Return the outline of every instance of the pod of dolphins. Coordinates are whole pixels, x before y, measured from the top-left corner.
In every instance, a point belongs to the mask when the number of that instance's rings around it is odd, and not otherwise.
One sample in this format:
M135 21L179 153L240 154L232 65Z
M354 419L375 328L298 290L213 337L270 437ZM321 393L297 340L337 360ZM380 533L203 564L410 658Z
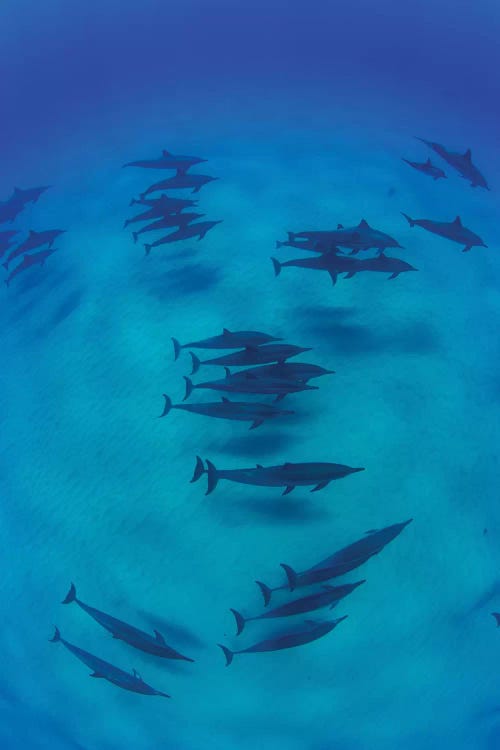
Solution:
M311 349L283 342L281 338L257 330L231 330L224 328L220 334L182 344L173 337L174 361L178 360L184 349L216 352L215 357L189 352L192 364L190 376L184 376L186 387L183 403L174 403L166 393L161 418L175 410L228 421L248 422L252 430L269 421L293 416L295 412L276 403L288 396L317 388L309 381L335 372L295 358ZM250 623L299 617L327 608L332 609L366 583L364 578L349 582L335 580L359 568L389 545L413 519L371 531L304 570L281 562L285 580L274 586L255 581L263 597L264 611L250 614L231 608L238 638ZM394 237L362 220L356 226L346 227L339 223L336 229L288 232L287 240L275 243L277 248L294 248L309 254L305 257L287 261L271 260L277 277L285 266L326 271L334 285L341 273L347 280L362 272L380 272L393 279L406 272L418 270L404 260L385 254L390 249L404 249ZM128 162L124 167L173 171L173 175L152 184L129 204L142 207L137 215L125 221L125 226L144 224L133 232L134 243L147 232L161 232L161 236L145 246L146 255L157 246L193 238L201 239L220 221L203 221L196 199L170 196L169 191L190 190L193 194L217 178L191 172L192 167L207 161L198 157L175 154L163 150L159 157ZM285 462L278 465L220 469L210 460L197 457L191 483L207 478L207 495L213 492L221 480L257 487L280 487L286 496L298 487L310 487L313 493L325 488L334 481L365 470L361 467L329 462ZM85 603L78 597L73 583L62 604L75 604L115 639L153 657L186 662L195 661L168 644L157 629L152 634ZM25 239L16 244L17 229L0 230L0 257L6 270L14 260L22 258L5 280L7 287L14 277L33 266L40 265L55 251L54 244L65 230L29 231ZM308 619L299 624L290 624L280 632L238 650L219 644L228 667L236 655L284 650L312 643L333 631L348 615L330 619ZM60 644L91 670L90 677L103 679L122 689L145 695L171 697L143 680L137 670L126 671L64 639L56 626L51 642ZM416 219L403 214L411 228L416 226L461 245L464 252L478 246L487 247L478 235L463 225L460 215L451 221ZM473 187L491 188L473 162L470 148L464 153L451 151L439 143L419 139ZM12 223L29 203L36 203L49 186L26 189L15 188L10 198L0 204L0 224ZM436 181L447 178L446 172L429 158L423 162L402 159L410 168ZM195 389L221 392L220 400L185 404ZM223 367L225 376L195 383L190 378L203 368ZM231 400L228 393L273 398L273 402ZM373 257L353 257L370 249L378 253ZM272 598L288 593L287 598L270 607ZM492 614L500 628L500 612ZM295 591L306 589L299 597Z
M22 256L21 262L17 264L4 280L7 288L15 277L29 269L38 266L43 266L48 258L57 251L53 246L57 238L64 234L65 230L54 229L41 231L29 230L25 239L16 245L13 238L18 234L18 230L10 230L0 231L0 257L3 266L7 271L12 262ZM28 204L37 203L40 197L51 186L43 186L34 188L22 189L16 187L9 199L0 203L0 224L7 223L12 223Z
M164 192L157 198L148 198L154 192L191 189L192 193L197 193L204 185L218 178L190 173L190 168L207 160L201 158L185 155L175 155L164 149L159 158L139 160L127 163L123 167L135 167L150 169L176 171L175 175L152 185L143 192L138 199L132 199L130 206L138 204L148 209L125 221L124 228L135 222L152 222L133 232L133 238L136 243L140 235L149 232L163 232L163 236L143 246L147 255L157 246L194 238L203 239L207 233L222 221L196 221L205 215L195 211L197 200L173 197ZM171 230L166 236L162 230Z

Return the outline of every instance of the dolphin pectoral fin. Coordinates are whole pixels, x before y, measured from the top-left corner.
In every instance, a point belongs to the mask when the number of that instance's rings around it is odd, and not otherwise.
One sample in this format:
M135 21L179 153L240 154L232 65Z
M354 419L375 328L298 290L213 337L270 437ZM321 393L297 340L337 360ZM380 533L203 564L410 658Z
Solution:
M311 491L311 492L315 492L323 489L329 484L329 480L327 480L316 485Z
M388 277L389 281L391 279L395 279L400 274L396 272L395 272Z
M90 673L90 677L95 678L103 678L103 675L97 672L92 672L94 673Z
M287 394L285 393L281 393L277 395L275 399L275 402L278 402L284 399Z
M264 420L262 419L257 419L256 421L255 419L249 429L251 430L256 428L260 426L264 423Z
M332 271L328 271L329 274L333 285L335 286L337 279L337 273Z
M347 279L349 279L355 276L356 272L354 271L350 271L342 278Z
M295 486L293 485L287 485L285 489L282 494L282 496L286 495L293 491L295 488Z
M463 252L468 252L472 249L471 246L465 246L462 251Z

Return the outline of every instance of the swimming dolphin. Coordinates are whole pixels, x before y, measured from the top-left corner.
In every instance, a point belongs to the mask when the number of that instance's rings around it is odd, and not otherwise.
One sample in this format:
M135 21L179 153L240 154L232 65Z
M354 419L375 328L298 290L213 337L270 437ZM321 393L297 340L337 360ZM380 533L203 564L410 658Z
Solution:
M49 249L53 246L54 241L67 230L49 230L38 232L30 230L27 239L15 248L12 251L2 265L7 269L10 263L18 256L31 251L39 247L47 245Z
M161 218L149 224L137 231L132 233L135 244L140 235L147 232L156 231L168 228L177 227L182 227L189 224L199 218L203 218L204 214L198 213L183 213L180 212Z
M401 245L394 238L387 234L370 226L366 220L363 218L357 226L345 228L342 224L338 224L337 229L323 232L304 232L290 235L294 237L305 237L306 239L315 240L319 242L329 240L342 247L346 247L351 249L351 254L355 254L361 250L366 250L374 248L381 252L389 247L403 249Z
M210 221L198 222L181 227L180 229L164 237L159 239L152 243L144 245L146 254L148 255L153 247L157 247L163 244L172 243L196 237L200 240L204 238L208 231L224 220L219 220L217 221Z
M215 489L220 479L257 486L276 487L285 487L283 495L288 494L298 486L313 486L311 493L325 488L332 481L339 479L356 472L364 471L364 468L353 468L345 465L325 462L295 463L288 462L278 466L264 467L258 463L255 468L218 470L211 461L206 460L207 467L205 470L201 458L197 456L195 468L191 482L195 482L206 472L208 480L206 496Z
M424 219L420 219L416 220L407 215L402 213L411 227L418 226L423 228L432 233L443 237L460 244L464 244L463 252L470 251L473 246L477 246L488 247L479 236L462 225L460 216L457 216L453 222L441 222Z
M294 414L294 412L289 410L281 410L270 404L266 404L251 402L234 402L223 396L220 402L216 402L193 404L178 404L174 405L166 394L163 394L165 401L165 407L163 413L159 416L164 417L169 413L171 409L179 409L215 418L219 418L237 421L248 421L252 422L250 429L256 428L263 424L266 420L281 416Z
M137 204L148 206L152 208L155 206L161 206L172 212L180 211L185 208L193 206L197 204L199 200L177 198L171 197L164 193L159 198L151 199L144 198L132 199L129 205L132 206Z
M163 190L182 189L192 189L192 193L196 193L200 191L203 186L218 179L218 178L205 175L201 175L188 173L179 173L172 177L154 184L149 187L146 191L141 194L141 199L146 198L150 193Z
M430 158L425 162L415 162L402 158L402 161L409 165L414 169L433 178L436 181L442 178L446 178L445 172L437 166L433 165Z
M69 591L62 603L67 604L74 602L84 611L92 617L95 621L112 634L113 638L123 641L137 649L150 654L164 658L193 662L194 660L181 654L166 644L164 637L158 631L154 630L154 636L84 603L77 598L75 585L72 583Z
M324 636L333 630L339 623L347 618L347 615L334 620L325 622L306 621L307 628L301 631L283 635L260 642L240 651L233 651L221 644L218 644L225 656L226 660L226 666L229 666L233 660L235 654L266 652L274 651L292 648L312 642Z
M477 167L472 163L471 149L467 149L463 154L456 152L449 151L445 146L436 142L433 142L417 137L417 139L425 144L441 157L451 166L465 179L470 181L471 187L482 187L487 190L490 190L486 180Z
M330 374L335 374L335 371L326 369L318 365L300 362L285 362L275 364L259 366L240 371L232 374L236 378L240 376L244 378L252 377L261 378L281 378L295 380L301 382L307 382L311 379Z
M40 187L31 188L25 189L21 189L15 186L12 198L13 200L20 201L24 206L28 203L36 203L42 194L53 186L42 186Z
M238 349L240 348L255 347L272 342L281 341L281 338L273 336L257 331L231 331L224 327L222 334L205 339L200 340L181 345L176 338L172 338L174 349L174 359L177 360L181 350L187 348L218 349Z
M258 378L252 375L242 377L240 373L232 375L226 367L226 377L223 379L195 384L188 377L184 377L186 384L186 389L184 401L190 396L193 390L198 389L207 389L233 393L240 393L260 395L276 395L275 401L280 401L287 395L308 390L317 390L317 387L308 385L303 381L296 381L289 378Z
M124 222L124 229L130 224L155 219L170 217L168 216L180 215L182 208L175 205L171 205L168 201L159 201L147 210Z
M310 346L307 348L286 344L267 344L263 346L247 347L245 349L218 357L201 361L194 353L190 352L193 365L191 375L195 374L199 370L201 365L212 365L241 367L250 365L265 364L274 362L283 363L290 358L311 350Z
M334 286L336 283L338 274L344 272L349 272L356 267L357 261L352 258L347 258L344 256L339 256L333 251L326 252L312 257L297 259L281 262L272 256L271 260L274 268L275 277L279 276L283 267L295 267L304 268L312 270L326 271L329 275Z
M96 678L102 678L121 688L129 691L147 695L152 695L170 698L170 696L153 688L142 680L138 672L134 669L131 673L126 672L82 649L70 643L61 637L59 629L56 626L54 636L49 640L52 642L59 642L78 659L92 670L90 676Z
M271 588L261 581L256 582L263 594L265 607L269 604L273 592L283 590L293 590L297 588L319 583L341 576L357 568L379 553L391 542L414 520L410 519L404 522L391 525L378 530L372 530L368 532L360 539L337 551L310 568L298 573L289 565L281 564L287 575L288 583L277 587Z
M276 249L279 249L283 247L290 247L306 251L315 252L324 252L330 250L334 251L338 254L342 254L340 250L336 245L335 241L327 237L326 239L309 239L297 240L293 239L294 234L288 231L288 241L276 241Z
M0 258L12 247L11 243L13 238L18 232L18 230L6 230L4 231L0 231Z
M122 165L125 167L135 167L159 169L174 169L180 173L184 173L192 166L208 160L197 157L181 155L175 155L163 149L161 157L154 159L133 161Z
M344 276L344 278L352 278L357 273L365 271L389 273L389 279L397 278L401 273L418 270L407 262L398 258L386 256L383 252L376 257L357 261L357 265Z
M38 265L44 265L47 258L57 251L55 247L51 249L45 250L30 254L26 254L23 258L20 264L17 265L5 280L6 287L8 287L13 279L19 274L24 272L29 268Z
M257 616L244 618L236 609L230 609L234 616L236 621L237 632L236 635L240 635L243 630L246 623L252 621L275 618L287 617L312 611L328 606L332 609L345 597L366 581L361 580L354 583L335 586L327 585L322 585L322 591L314 593L299 599L293 600Z

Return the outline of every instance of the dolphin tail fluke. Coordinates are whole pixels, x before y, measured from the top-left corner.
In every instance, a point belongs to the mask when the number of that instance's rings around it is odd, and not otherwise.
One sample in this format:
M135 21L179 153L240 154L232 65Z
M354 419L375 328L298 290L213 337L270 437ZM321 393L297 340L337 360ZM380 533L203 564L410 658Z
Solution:
M256 583L260 590L263 596L264 600L264 605L267 606L270 602L272 594L272 589L264 583L260 581L256 581Z
M287 231L288 241L290 242L294 242L295 240L295 233L289 231L288 233Z
M297 580L297 573L288 565L281 563L280 565L284 570L286 574L288 581L290 591L292 591L296 588Z
M131 207L137 203L136 199L132 198L129 204L129 207Z
M55 628L54 636L50 639L49 638L50 642L57 642L61 640L61 637L59 629L58 630L57 626L54 626Z
M192 368L191 375L194 375L200 369L201 363L198 357L192 352L190 352L190 354L192 361Z
M194 470L192 479L189 481L192 483L196 482L202 475L206 471L204 467L202 459L198 456L197 455L196 460L195 468Z
M273 257L271 259L273 264L275 276L277 276L280 274L281 270L281 264L278 260Z
M230 649L225 646L221 644L217 644L222 650L226 659L226 667L230 665L231 664L233 660L234 654Z
M208 479L208 484L207 488L206 495L210 494L216 487L218 482L218 477L217 470L212 461L206 460Z
M165 400L165 404L164 409L161 415L159 415L160 417L161 418L167 415L170 411L172 407L172 402L168 395L167 394L163 394L163 396Z
M409 216L403 212L401 212L408 222L411 228L415 226L415 223L413 219Z
M237 631L236 635L238 636L243 632L246 620L243 617L238 611L234 609L230 609L235 618L236 623Z
M145 250L145 254L148 256L151 250L152 246L151 244L145 244L144 246Z
M71 583L70 589L64 600L63 599L62 604L68 604L74 602L76 599L76 588L74 584L75 583Z
M188 399L192 392L195 386L193 384L190 378L184 375L184 379L186 383L186 390L185 395L183 399L184 401Z
M281 241L276 241L276 249L280 249L285 243Z
M174 360L177 360L179 356L182 347L181 346L178 340L174 338L172 338L173 345L174 349Z

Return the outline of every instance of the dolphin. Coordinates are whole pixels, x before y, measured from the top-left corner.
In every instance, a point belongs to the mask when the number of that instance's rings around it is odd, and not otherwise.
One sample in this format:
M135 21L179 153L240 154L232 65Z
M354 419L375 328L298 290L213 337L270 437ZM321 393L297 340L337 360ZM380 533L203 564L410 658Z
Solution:
M204 238L208 231L224 220L219 220L217 221L205 221L187 225L180 228L176 231L164 237L159 239L152 243L144 245L146 254L148 255L153 247L157 247L163 244L172 243L198 236L198 241Z
M171 697L165 693L158 691L143 681L138 672L134 669L131 673L126 672L82 649L70 643L61 637L59 629L56 626L54 636L49 640L52 642L59 642L78 659L92 670L90 676L96 678L102 678L121 688L129 691L147 695L161 696L167 698Z
M17 265L5 280L5 283L8 288L13 278L15 278L18 274L22 273L29 268L38 265L44 265L47 258L58 250L54 248L31 254L26 254L23 258L20 264Z
M135 167L159 169L173 169L180 173L185 173L190 167L208 161L205 159L193 156L179 155L175 155L163 149L161 156L155 159L140 160L127 163L122 166L127 167Z
M409 165L414 169L433 178L436 181L442 178L447 178L446 173L441 169L432 163L429 157L426 162L415 162L402 158L402 161Z
M186 389L184 401L190 396L193 390L198 389L207 389L233 393L243 393L259 395L276 395L275 401L279 401L289 394L300 392L307 390L317 390L317 387L308 385L303 381L297 381L287 378L259 378L249 375L242 377L242 372L232 376L230 372L226 367L226 377L223 379L195 384L188 377L184 377L186 384Z
M219 418L237 421L251 421L250 429L256 428L263 424L265 420L281 416L291 415L295 412L288 410L281 410L270 404L266 404L251 402L234 402L223 396L220 402L216 402L193 404L176 404L175 406L167 395L163 394L165 401L165 405L164 410L160 417L164 417L169 413L171 409L179 409L215 418Z
M178 227L182 227L187 225L199 218L203 218L204 214L198 213L184 213L178 212L178 213L163 217L149 224L137 231L132 233L135 244L140 234L152 231L157 231L168 228Z
M274 651L292 648L312 642L324 636L333 630L339 623L347 618L347 615L334 620L324 622L306 621L307 628L301 631L282 635L262 641L247 648L239 651L233 651L221 644L218 644L225 656L226 660L226 666L229 666L233 660L235 654L266 652Z
M220 349L238 349L244 347L255 347L272 342L280 341L283 339L257 331L231 331L224 327L222 334L205 339L200 340L181 345L176 338L172 338L174 349L174 359L177 360L181 350L185 348Z
M166 644L164 637L158 631L154 630L154 636L84 603L77 598L75 585L72 583L69 591L62 603L67 604L74 602L84 611L92 617L95 621L112 634L113 638L123 641L137 649L150 654L164 658L193 662L194 660L181 654Z
M326 369L318 365L300 362L284 362L275 364L260 366L233 373L233 378L240 376L244 378L252 377L261 378L281 378L295 380L301 382L307 382L311 379L330 374L335 374L335 371Z
M336 586L326 585L322 586L322 591L314 593L299 599L293 600L257 616L244 618L237 610L231 609L236 621L237 632L236 635L240 635L243 630L246 623L252 621L275 618L287 617L312 611L328 606L332 609L345 597L366 581L364 579L351 584L345 584Z
M387 234L370 226L364 218L360 222L357 226L345 228L342 224L338 224L337 229L323 232L304 232L292 235L294 237L303 237L307 239L319 241L333 240L335 244L344 247L350 248L353 254L363 250L374 248L381 252L389 247L403 249L401 245L394 238Z
M325 239L319 238L304 239L300 241L294 239L294 234L288 231L288 241L276 241L276 249L279 249L283 247L290 247L306 251L315 252L325 252L329 250L332 250L340 254L341 252L337 246L335 241L326 237Z
M181 214L182 208L165 201L159 201L147 210L124 222L124 228L125 228L132 223L147 221L154 219L167 218L165 217Z
M22 189L15 187L13 192L12 199L19 201L24 205L28 203L36 203L42 194L53 186L41 186L39 187L30 188L26 189Z
M445 146L436 142L433 142L417 137L417 140L421 141L430 148L452 167L465 179L470 181L471 187L482 187L487 190L490 190L486 180L477 167L473 164L471 152L470 148L463 153L449 151Z
M407 262L398 258L386 256L383 252L376 257L357 261L357 265L344 276L344 278L352 278L357 273L365 271L389 273L389 279L397 278L401 273L418 270Z
M38 232L30 230L27 239L15 248L12 251L2 265L7 269L10 263L18 256L31 251L39 247L46 245L50 249L57 238L67 230L49 230Z
M168 196L167 194L163 194L158 198L154 199L140 198L131 200L129 206L137 205L144 205L152 208L160 205L173 213L177 211L180 211L185 208L191 207L197 204L198 200L176 198Z
M432 233L438 235L455 242L464 245L463 252L470 251L472 247L477 246L488 247L479 236L470 230L463 226L460 216L457 216L453 222L441 222L424 219L413 219L406 214L402 213L408 222L410 227L419 226Z
M275 588L271 588L260 581L256 582L263 594L265 607L269 604L273 592L283 590L293 590L297 588L319 583L344 575L359 567L373 556L378 554L391 542L414 520L410 519L404 522L391 525L378 530L371 530L358 540L337 551L310 568L298 573L289 565L281 564L287 575L288 583Z
M6 230L4 231L0 231L0 258L11 248L11 242L13 238L18 232L18 230Z
M201 361L194 353L190 352L193 365L191 375L195 374L200 369L201 365L212 365L241 367L251 365L265 364L274 362L283 363L290 358L311 350L310 346L307 348L286 344L268 344L263 346L247 347L245 349L218 357Z
M141 199L146 198L150 193L163 190L182 189L192 189L192 193L196 193L200 191L203 186L219 178L203 175L178 172L177 174L169 178L151 185L145 192L140 195Z
M341 464L321 462L299 463L292 463L288 462L278 466L264 467L258 463L255 468L218 470L211 461L206 460L207 467L205 470L201 458L197 456L195 468L191 482L196 482L205 472L208 478L207 495L211 493L217 485L219 480L224 479L239 483L257 486L276 487L285 487L283 495L289 494L296 487L313 485L311 493L325 488L330 482L364 470L364 468L354 468Z
M326 271L330 276L333 285L336 284L338 274L344 272L348 273L355 268L358 261L344 256L339 256L333 251L329 251L313 257L297 259L281 262L272 256L271 260L274 268L275 277L279 276L283 267L296 267L314 270Z
M0 203L0 224L6 223L8 222L12 223L23 210L25 206L20 200L13 198Z

